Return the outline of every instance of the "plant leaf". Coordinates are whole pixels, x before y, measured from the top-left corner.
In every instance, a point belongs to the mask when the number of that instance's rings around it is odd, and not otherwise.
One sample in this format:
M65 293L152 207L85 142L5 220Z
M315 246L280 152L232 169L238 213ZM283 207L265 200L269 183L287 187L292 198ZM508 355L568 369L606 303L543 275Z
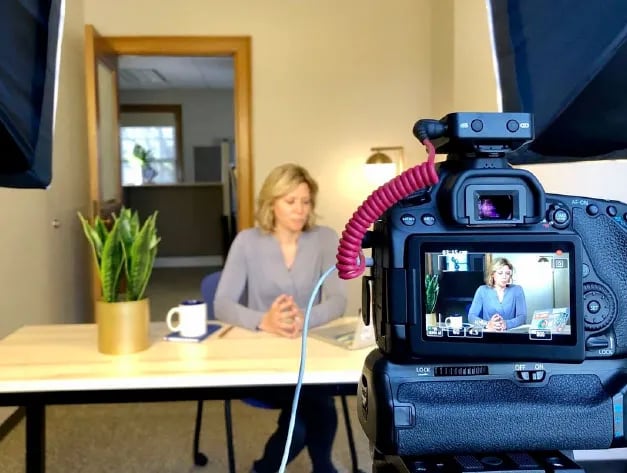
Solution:
M139 300L143 295L153 268L154 260L156 253L156 246L151 249L151 244L156 237L156 218L157 212L148 217L134 240L126 258L128 300Z
M78 216L80 221L84 232L88 240L91 244L92 251L96 260L98 268L100 267L101 256L103 244L101 238L99 234L90 224L87 219L86 220L79 211Z
M103 293L103 299L107 302L113 302L117 301L119 281L121 271L124 260L123 252L120 241L119 228L120 219L116 219L112 228L103 247L101 260L100 275Z

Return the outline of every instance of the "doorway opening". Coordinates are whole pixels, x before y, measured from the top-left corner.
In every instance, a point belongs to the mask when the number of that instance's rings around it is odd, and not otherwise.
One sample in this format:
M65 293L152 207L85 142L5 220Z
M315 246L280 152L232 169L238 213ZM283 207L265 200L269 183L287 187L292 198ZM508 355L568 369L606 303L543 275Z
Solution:
M251 114L250 37L102 37L90 25L86 25L87 96L90 167L90 193L93 215L102 214L121 205L136 209L155 200L170 210L159 213L159 231L167 245L159 251L160 261L154 267L187 267L202 272L222 264L229 236L253 224ZM209 103L211 92L214 97L228 96L228 125L213 133L205 127L204 131L185 129L204 120L198 114L203 102ZM111 109L112 95L119 113L114 124L106 127L102 110ZM187 230L175 227L192 221L207 227ZM109 94L103 84L107 81L113 84ZM110 128L114 129L118 143L112 141ZM200 278L195 278L194 291L199 288ZM189 219L180 214L180 209L186 209ZM173 278L154 276L155 281ZM110 156L117 147L116 160ZM205 119L214 106L208 106ZM195 117L191 104L196 101ZM179 212L169 211L180 205ZM186 195L201 192L201 196ZM107 166L118 168L107 171ZM154 196L166 192L167 196ZM212 242L207 232L214 236Z

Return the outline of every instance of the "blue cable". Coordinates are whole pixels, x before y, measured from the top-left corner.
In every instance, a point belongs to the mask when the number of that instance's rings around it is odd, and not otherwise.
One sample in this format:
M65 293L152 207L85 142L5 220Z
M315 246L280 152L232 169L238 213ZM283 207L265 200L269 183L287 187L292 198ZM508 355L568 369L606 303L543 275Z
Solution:
M306 358L307 335L310 315L315 299L324 281L336 268L334 264L319 279L311 295L307 306L303 325L303 329L301 339L301 354L298 378L294 395L287 437L281 464L279 469L279 473L284 473L287 465L292 439L296 415L302 382Z

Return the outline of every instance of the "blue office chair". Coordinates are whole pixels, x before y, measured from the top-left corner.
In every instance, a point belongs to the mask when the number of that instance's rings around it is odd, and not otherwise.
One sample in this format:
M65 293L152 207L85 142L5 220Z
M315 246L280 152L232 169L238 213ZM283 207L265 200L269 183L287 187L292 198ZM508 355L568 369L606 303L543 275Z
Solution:
M215 320L215 314L213 304L218 283L221 275L221 271L217 271L204 277L201 283L201 293L203 298L207 305L207 315L209 320ZM227 398L224 402L225 428L226 432L228 462L230 473L235 473L235 461L233 439L231 408L231 400ZM197 404L197 411L195 423L193 446L193 457L195 465L200 466L206 465L208 461L207 457L204 453L200 452L199 445L203 406L203 400L199 400ZM352 466L352 473L363 473L358 467L358 462L356 453L354 440L347 403L345 395L341 395L341 400L344 416L345 426L347 433ZM269 405L258 399L252 398L243 398L242 401L253 407L268 409L274 409L274 407Z

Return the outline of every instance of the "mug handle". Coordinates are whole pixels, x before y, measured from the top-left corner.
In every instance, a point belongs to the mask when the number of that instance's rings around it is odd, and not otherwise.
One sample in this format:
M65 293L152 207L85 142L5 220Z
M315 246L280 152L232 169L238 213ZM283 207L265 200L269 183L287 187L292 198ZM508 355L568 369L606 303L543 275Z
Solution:
M176 307L169 310L167 315L166 318L166 322L169 329L169 330L174 331L178 331L180 326L180 318L176 326L175 327L172 323L172 318L174 315L179 313L179 309L180 308Z

